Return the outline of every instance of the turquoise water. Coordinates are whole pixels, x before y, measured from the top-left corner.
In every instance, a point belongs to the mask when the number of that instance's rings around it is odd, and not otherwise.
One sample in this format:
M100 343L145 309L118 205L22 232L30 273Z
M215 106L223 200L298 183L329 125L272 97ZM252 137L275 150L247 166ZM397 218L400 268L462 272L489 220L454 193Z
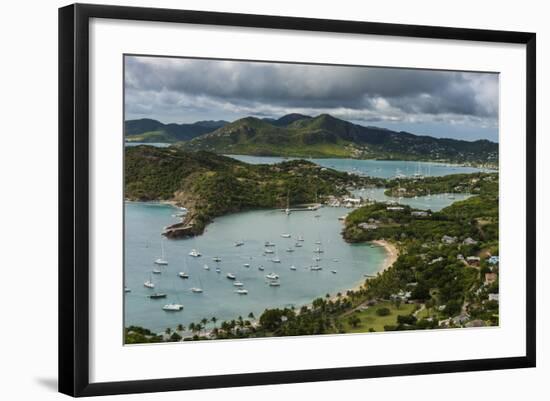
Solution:
M411 176L415 174L421 174L427 176L439 176L462 173L472 173L482 171L492 171L492 170L430 162L398 161L363 160L353 159L334 159L326 158L316 159L307 159L323 167L332 168L341 171L350 172L361 175L365 175L382 178L390 178L400 174L407 176ZM293 158L254 156L240 155L226 155L239 160L251 164L274 164L286 160L292 160Z
M173 144L171 143L150 143L132 142L125 142L125 147L132 147L136 146L145 145L162 148L171 146Z
M338 219L347 209L335 208L324 208L316 212L307 211L295 212L288 216L279 211L265 210L240 213L217 218L202 236L183 240L164 240L160 235L162 227L178 220L173 216L178 210L168 205L129 202L125 204L126 220L125 255L125 285L132 291L125 294L125 325L139 325L155 330L163 330L167 327L174 328L179 322L184 325L214 316L220 320L233 319L241 315L245 317L252 311L257 317L268 307L300 306L311 302L314 298L347 290L364 280L363 274L376 273L385 257L385 249L364 244L351 245L344 242L341 236L342 223ZM162 274L152 274L153 262L161 253L161 241L163 241L168 266L162 267ZM323 251L319 264L324 270L312 272L309 268L314 262L316 241L321 241ZM228 272L235 274L249 292L246 296L237 294L232 281L226 278ZM272 263L273 255L263 255L265 240L277 244L274 248L282 263ZM269 287L264 276L272 271L280 276L281 287ZM166 312L161 309L167 302L176 302L185 305L183 312ZM281 238L282 233L305 237L301 248L295 248L296 239ZM152 300L146 297L155 291L168 293L167 299ZM144 281L151 277L156 286L154 290L143 287ZM198 249L203 255L197 259L188 255L192 248ZM190 277L186 280L177 277L179 271L187 271ZM201 294L190 292L192 287L200 287L205 291ZM238 239L245 242L240 248L233 245ZM218 264L211 259L217 255L223 260ZM222 273L214 271L218 265ZM204 263L211 269L204 270ZM257 268L264 265L264 272ZM294 264L296 271L289 269ZM286 251L290 246L292 253Z
M348 213L350 209L325 207L316 212L306 211L292 213L289 217L277 210L261 210L234 214L218 218L208 226L204 234L195 238L182 240L167 240L160 236L163 227L180 220L175 216L180 211L172 206L156 203L126 202L125 207L125 285L132 291L125 294L125 325L138 325L158 331L181 324L185 325L215 316L219 320L236 319L239 315L246 317L251 311L258 317L266 308L304 305L310 303L316 297L344 292L364 280L364 275L378 271L385 257L385 249L364 244L347 244L341 237L342 224L337 218ZM312 159L323 166L381 177L389 177L399 173L409 175L416 173L435 175L480 171L479 169L418 162L330 159ZM385 196L382 189L369 189L355 191L356 195L381 201L394 200L418 208L436 211L470 195L459 194L399 199ZM153 274L154 262L161 254L162 241L169 265L161 267L162 274ZM234 156L240 160L253 163L274 163L283 159L268 157ZM233 273L249 292L246 296L237 294L232 281L226 278L226 273ZM322 242L321 271L312 271L308 268L315 263L317 241ZM264 276L272 271L280 276L281 287L269 287ZM182 303L185 309L180 312L164 312L162 306L170 302ZM265 240L275 243L276 255L263 254ZM167 299L152 300L147 296L154 291L167 293ZM142 285L149 277L157 285L154 290L146 288ZM294 247L296 236L304 236L303 247ZM203 255L197 259L188 255L192 249L198 249ZM187 272L191 278L184 280L177 276L180 271ZM200 294L191 292L192 286L204 289ZM284 233L292 234L292 239L280 237ZM236 248L235 241L243 241L244 245ZM223 260L218 263L212 260L217 255ZM270 261L275 255L282 263ZM221 274L215 271L216 266L221 269ZM260 272L258 266L263 266L265 270ZM295 252L285 252L289 247ZM202 268L206 263L210 270Z
M381 202L391 201L410 206L414 208L434 211L438 211L450 205L451 203L467 199L473 195L470 194L455 194L457 193L449 194L447 193L428 196L423 196L415 198L407 198L403 197L399 198L384 195L385 188L366 188L353 191L354 195L375 200Z

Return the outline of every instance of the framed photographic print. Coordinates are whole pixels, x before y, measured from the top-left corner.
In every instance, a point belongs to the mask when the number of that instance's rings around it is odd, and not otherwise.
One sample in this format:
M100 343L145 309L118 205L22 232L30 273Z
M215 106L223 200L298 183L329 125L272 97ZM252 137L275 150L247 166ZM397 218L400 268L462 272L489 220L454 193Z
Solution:
M527 33L239 14L77 4L59 9L59 208L59 390L65 394L83 396L530 367L535 366L535 33Z

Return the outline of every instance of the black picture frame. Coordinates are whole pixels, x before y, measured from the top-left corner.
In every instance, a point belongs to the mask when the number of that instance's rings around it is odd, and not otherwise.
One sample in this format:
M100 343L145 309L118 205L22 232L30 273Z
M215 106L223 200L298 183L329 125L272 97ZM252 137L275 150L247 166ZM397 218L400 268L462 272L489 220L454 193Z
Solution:
M59 343L59 391L72 396L86 396L244 386L412 375L534 367L536 363L536 259L535 149L536 141L536 33L439 27L242 14L98 5L74 4L59 9ZM89 383L89 289L89 180L89 122L88 118L89 74L89 23L91 18L149 21L226 26L393 36L524 44L526 48L526 132L527 170L526 217L527 249L526 268L526 352L524 356L516 357L388 365L223 375L114 382Z

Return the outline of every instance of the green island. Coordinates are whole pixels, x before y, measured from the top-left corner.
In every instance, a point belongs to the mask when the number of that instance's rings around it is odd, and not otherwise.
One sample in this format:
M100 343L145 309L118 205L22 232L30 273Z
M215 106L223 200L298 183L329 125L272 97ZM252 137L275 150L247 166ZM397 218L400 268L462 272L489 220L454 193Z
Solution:
M267 308L259 317L252 314L221 322L215 317L206 317L185 327L167 328L164 333L153 333L145 328L133 326L125 328L126 344L160 342L367 332L463 327L495 326L499 324L498 299L499 250L498 233L498 173L459 174L440 177L397 179L389 180L358 176L321 167L305 160L288 161L274 165L250 165L205 151L191 152L179 147L159 148L139 146L126 149L125 170L126 199L168 201L187 206L190 211L179 226L175 227L176 233L164 232L168 236L198 235L213 218L230 213L258 208L283 208L290 203L308 205L325 202L331 197L349 195L351 189L359 187L385 187L388 194L404 197L459 193L469 193L474 195L436 212L415 209L398 203L385 203L366 200L346 216L342 232L343 238L350 243L371 242L372 246L384 246L394 257L389 266L375 276L366 278L360 286L345 293L327 294L300 308Z

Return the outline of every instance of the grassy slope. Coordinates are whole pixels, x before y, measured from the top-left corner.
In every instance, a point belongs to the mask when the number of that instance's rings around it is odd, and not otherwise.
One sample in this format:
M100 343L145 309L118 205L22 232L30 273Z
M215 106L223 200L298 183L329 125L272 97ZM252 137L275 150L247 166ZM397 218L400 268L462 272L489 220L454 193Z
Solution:
M374 306L370 307L366 310L353 312L353 315L358 317L361 321L357 327L353 327L349 324L348 319L351 315L347 315L339 318L340 323L341 322L346 333L359 333L368 332L371 328L378 332L380 331L384 331L384 326L388 326L397 325L397 315L410 315L415 309L416 305L412 304L401 304L398 309L392 302L381 302ZM386 316L378 316L376 313L377 310L384 307L390 309L390 314Z

